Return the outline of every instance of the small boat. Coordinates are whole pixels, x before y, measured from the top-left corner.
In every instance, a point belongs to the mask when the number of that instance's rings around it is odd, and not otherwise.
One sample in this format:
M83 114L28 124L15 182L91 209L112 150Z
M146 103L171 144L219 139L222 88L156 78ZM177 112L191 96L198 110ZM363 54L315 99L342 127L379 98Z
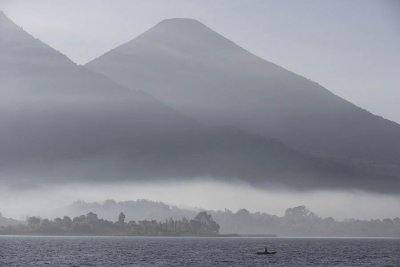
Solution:
M256 253L258 254L256 255L272 255L278 253L275 251L268 252L262 251L263 252L260 251Z

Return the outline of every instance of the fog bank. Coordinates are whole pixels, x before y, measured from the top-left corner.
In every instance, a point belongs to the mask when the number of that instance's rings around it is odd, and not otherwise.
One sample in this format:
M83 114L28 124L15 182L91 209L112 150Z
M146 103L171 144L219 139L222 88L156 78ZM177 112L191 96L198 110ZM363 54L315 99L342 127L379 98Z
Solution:
M339 220L350 218L364 219L393 217L399 217L400 196L387 196L356 191L314 191L302 192L280 189L262 190L239 183L229 183L216 182L209 179L205 178L190 182L146 183L120 183L76 184L57 186L39 186L35 188L17 190L4 187L0 188L0 211L5 216L24 220L26 216L38 215L46 217L64 216L64 208L76 200L93 201L101 202L107 199L113 199L117 201L123 201L141 199L146 199L163 202L185 208L200 208L218 210L230 209L234 211L244 208L252 212L264 212L275 215L283 215L286 208L305 205L322 217L332 217Z

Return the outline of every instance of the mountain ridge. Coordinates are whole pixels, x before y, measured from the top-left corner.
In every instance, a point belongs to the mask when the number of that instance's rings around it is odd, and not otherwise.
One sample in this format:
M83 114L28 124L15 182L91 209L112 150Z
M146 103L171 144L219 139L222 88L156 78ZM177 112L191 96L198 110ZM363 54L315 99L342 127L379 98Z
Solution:
M223 123L233 125L250 132L273 137L299 150L318 155L377 164L400 165L400 143L397 137L400 133L400 125L369 112L336 95L317 83L265 60L247 51L199 22L193 23L192 20L179 19L163 21L137 37L113 49L101 56L89 62L85 66L92 70L106 75L115 81L129 88L140 88L187 115L205 123L216 125Z

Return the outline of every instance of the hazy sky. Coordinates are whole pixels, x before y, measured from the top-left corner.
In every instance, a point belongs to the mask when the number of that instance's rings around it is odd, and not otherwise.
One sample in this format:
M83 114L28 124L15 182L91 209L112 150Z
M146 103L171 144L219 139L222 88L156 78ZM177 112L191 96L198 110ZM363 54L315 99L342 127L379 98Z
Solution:
M237 0L221 1L177 1L91 0L37 0L33 1L11 0L0 0L0 9L27 31L66 55L79 64L83 64L122 43L135 37L163 19L175 17L186 17L195 18L250 51L266 59L316 81L335 93L368 110L400 123L400 1L370 1L366 0L332 1L243 1Z

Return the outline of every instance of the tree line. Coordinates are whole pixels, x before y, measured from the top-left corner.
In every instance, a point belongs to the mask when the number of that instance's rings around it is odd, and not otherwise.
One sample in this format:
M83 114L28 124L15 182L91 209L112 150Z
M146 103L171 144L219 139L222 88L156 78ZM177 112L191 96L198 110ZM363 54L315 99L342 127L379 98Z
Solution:
M65 235L120 235L143 236L215 236L219 234L220 227L207 212L202 212L198 213L193 219L188 219L184 218L180 220L168 219L162 222L154 220L125 221L126 215L121 211L116 221L112 221L99 218L96 213L90 212L85 215L78 216L71 219L68 215L61 218L56 218L53 220L47 219L43 219L39 217L29 217L26 224L11 225L0 228L0 234L13 234L18 235L22 234Z
M265 233L266 234L274 234L280 236L315 237L400 237L400 217L392 218L365 220L351 219L338 221L331 217L324 218L319 216L304 206L299 206L292 208L288 208L283 216L279 216L256 212L252 213L245 209L242 209L236 212L232 212L228 210L214 212L210 212L215 220L220 224L222 233L236 233L240 234L244 233L255 234Z

